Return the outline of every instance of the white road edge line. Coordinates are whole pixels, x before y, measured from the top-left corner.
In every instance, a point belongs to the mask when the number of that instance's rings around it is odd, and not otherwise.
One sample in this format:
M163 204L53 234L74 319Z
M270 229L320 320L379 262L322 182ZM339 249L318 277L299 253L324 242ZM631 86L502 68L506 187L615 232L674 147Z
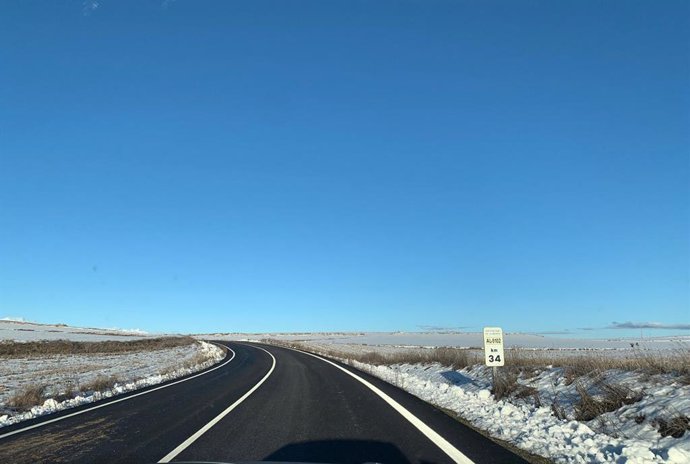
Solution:
M131 395L124 398L115 399L106 403L97 405L89 408L42 422L0 435L0 439L1 439L55 422L59 421L91 411L124 401L162 389L190 380L218 369L226 365L235 358L235 353L231 348L220 345L232 352L232 357L224 363L205 371L189 377L161 386L142 392Z
M329 360L305 351L292 349L307 355L314 357L332 365L349 375L370 389L407 420L424 435L430 440L456 463L461 464L476 464L456 448L449 442L421 420L381 390L366 380L348 370Z
M216 424L245 400L265 382L275 369L276 363L276 359L271 353L260 347L252 346L266 352L272 359L272 365L269 371L263 378L241 397L230 406L196 432L164 457L157 463L168 463L193 443Z

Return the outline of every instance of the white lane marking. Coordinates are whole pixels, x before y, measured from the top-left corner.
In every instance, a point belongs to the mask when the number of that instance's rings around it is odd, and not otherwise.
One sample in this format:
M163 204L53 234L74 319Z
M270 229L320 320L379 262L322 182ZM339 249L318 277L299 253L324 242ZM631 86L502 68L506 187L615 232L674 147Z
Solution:
M2 439L13 435L49 424L71 417L108 406L159 390L165 388L190 380L218 369L226 365L235 358L235 352L228 347L222 346L232 352L232 357L224 363L190 377L183 379L161 386L123 398L117 399L82 410L56 418L52 419L0 435L0 439Z
M263 384L273 372L276 365L276 359L271 353L261 347L252 346L266 352L272 359L272 366L266 375L255 385L241 397L230 406L196 432L164 457L157 463L168 463L193 443L239 405Z
M316 358L330 364L346 373L370 389L406 419L415 427L438 447L456 463L461 464L473 464L475 463L457 449L449 442L430 427L381 390L366 380L344 368L329 360L305 351L299 350L294 350Z

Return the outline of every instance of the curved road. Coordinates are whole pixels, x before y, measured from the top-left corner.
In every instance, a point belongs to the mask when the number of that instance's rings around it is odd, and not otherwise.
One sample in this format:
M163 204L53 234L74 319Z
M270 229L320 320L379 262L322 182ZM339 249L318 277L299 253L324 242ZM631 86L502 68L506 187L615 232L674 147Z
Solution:
M290 349L256 344L223 342L231 351L220 365L182 381L172 381L166 388L154 387L0 429L0 461L17 463L54 462L108 463L112 462L145 463L185 461L214 461L219 462L256 461L351 463L379 462L384 463L521 463L525 461L421 400L380 380L347 366Z

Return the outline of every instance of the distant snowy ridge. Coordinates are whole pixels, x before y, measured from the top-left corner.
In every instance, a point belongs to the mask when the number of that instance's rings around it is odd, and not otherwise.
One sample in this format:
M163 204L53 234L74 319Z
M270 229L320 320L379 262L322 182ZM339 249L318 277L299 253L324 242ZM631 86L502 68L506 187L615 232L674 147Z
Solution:
M137 328L133 329L111 328L105 328L101 330L103 330L107 331L120 332L128 334L147 335L149 335L149 332Z
M30 341L66 339L73 341L95 341L136 339L149 337L154 335L140 329L100 328L80 327L75 327L64 324L49 324L30 322L18 317L5 317L0 320L0 341Z

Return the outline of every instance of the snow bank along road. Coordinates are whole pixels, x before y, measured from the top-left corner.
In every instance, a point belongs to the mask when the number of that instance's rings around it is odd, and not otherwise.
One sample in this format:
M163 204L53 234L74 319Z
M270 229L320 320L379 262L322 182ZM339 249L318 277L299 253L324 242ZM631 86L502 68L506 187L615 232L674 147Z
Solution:
M0 429L0 462L96 462L253 461L259 460L340 463L523 463L522 459L413 396L376 378L347 366L294 350L256 344L223 342L230 348L228 357L218 365L184 381L176 380L163 389L159 386Z

